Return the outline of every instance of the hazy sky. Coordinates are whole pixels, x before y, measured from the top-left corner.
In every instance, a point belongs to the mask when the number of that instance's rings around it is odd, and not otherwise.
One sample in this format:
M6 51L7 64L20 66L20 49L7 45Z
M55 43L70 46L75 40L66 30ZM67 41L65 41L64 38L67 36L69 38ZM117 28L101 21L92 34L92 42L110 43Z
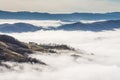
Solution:
M0 0L0 10L15 11L32 11L43 12L58 13L62 13L77 12L109 12L120 11L120 0Z

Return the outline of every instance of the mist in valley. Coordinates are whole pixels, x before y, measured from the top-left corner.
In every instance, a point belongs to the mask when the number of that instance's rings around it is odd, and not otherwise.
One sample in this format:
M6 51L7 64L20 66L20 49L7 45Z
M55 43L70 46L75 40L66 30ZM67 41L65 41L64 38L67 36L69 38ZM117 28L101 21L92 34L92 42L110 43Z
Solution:
M113 31L112 30L108 31L95 32L89 31L67 31L61 30L53 31L55 30L45 31L41 30L34 32L14 33L0 33L1 34L5 34L10 35L16 38L21 41L26 42L35 42L39 44L64 44L74 48L78 51L77 52L67 51L61 51L62 54L55 54L47 53L35 52L35 54L28 55L30 56L41 60L48 64L48 66L44 66L37 64L22 63L22 64L17 63L13 62L6 62L6 64L10 64L13 68L15 70L9 70L5 68L1 67L0 68L0 79L3 80L51 80L99 80L119 80L120 78L120 58L119 60L120 54L120 44L120 29L117 29ZM47 23L47 26L56 26L61 24L61 21L50 21L46 22L44 21L42 22L41 20L40 24L43 23ZM35 23L33 20L34 25L38 25L39 22L36 21ZM71 56L75 54L79 55L77 56L79 57Z

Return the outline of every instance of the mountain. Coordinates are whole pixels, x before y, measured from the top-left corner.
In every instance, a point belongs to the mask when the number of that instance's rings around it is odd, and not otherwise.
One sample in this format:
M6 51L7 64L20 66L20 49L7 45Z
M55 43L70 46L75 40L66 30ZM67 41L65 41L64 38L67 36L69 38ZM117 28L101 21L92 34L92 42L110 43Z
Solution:
M1 24L0 27L0 32L7 33L11 33L18 32L16 33L25 32L32 32L40 30L60 30L73 31L77 30L90 31L97 31L108 30L112 30L120 28L120 20L110 20L106 21L103 21L91 23L84 23L78 22L70 24L65 24L61 26L57 27L52 27L52 26L48 28L44 28L39 26L35 26L31 24L26 23L22 23L8 24Z
M52 55L53 53L57 54L61 54L63 52L59 52L64 50L68 51L68 54L70 50L71 51L73 52L73 50L75 54L76 51L77 50L66 45L61 44L63 45L52 44L54 45L50 44L46 44L48 45L42 44L43 45L39 44L38 44L34 42L25 43L20 41L13 37L12 36L0 34L0 67L2 66L7 68L12 69L13 66L9 66L11 65L5 63L6 61L9 62L25 63L30 63L34 65L36 62L36 64L47 65L46 63L42 62L42 61L35 58L30 57L29 54L35 54L35 52L40 52L44 54L44 53L47 54L47 52L50 56L50 52Z
M120 20L108 20L110 21L105 21L90 23L83 23L79 22L71 24L66 24L61 26L57 28L53 28L56 30L65 30L69 31L78 30L91 31L97 31L108 30L112 30L120 28Z
M14 12L4 11L0 11L0 19L25 19L40 20L67 20L71 21L75 20L73 21L86 20L116 20L120 19L120 12L116 12L106 13L77 13L63 14L54 14L46 13L32 12L26 12L28 11L20 12Z
M7 33L12 32L31 32L36 31L42 29L41 27L38 27L31 24L23 23L17 23L13 24L1 24L0 27L0 32L9 32Z
M34 58L28 57L28 54L32 54L33 52L33 51L28 44L22 42L10 36L6 35L0 35L0 66L4 66L8 68L9 67L1 62L9 61L23 63L24 62L28 63L26 62L35 63L46 65L45 63L41 61Z

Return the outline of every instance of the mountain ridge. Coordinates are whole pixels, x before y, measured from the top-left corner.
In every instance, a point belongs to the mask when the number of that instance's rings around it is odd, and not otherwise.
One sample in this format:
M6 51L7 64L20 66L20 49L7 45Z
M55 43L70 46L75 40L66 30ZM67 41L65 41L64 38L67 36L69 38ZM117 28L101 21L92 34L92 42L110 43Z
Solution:
M4 11L0 10L0 19L23 19L38 20L68 20L72 21L73 20L77 21L82 20L116 20L120 19L120 12L116 12L102 13L76 13L78 12L74 13L68 13L64 14L66 13L58 14L45 13L35 12L24 11L16 12Z
M58 30L73 31L77 31L75 30L80 31L78 30L87 31L93 31L98 32L104 30L110 30L119 29L120 27L120 20L107 20L109 21L104 21L89 23L75 22L77 23L66 24L56 27L50 26L52 27L45 28L41 26L37 26L30 24L26 23L22 23L18 22L20 23L8 24L9 23L5 24L0 24L0 32L7 33L11 33L18 32L16 33L27 32L33 32L41 30Z
M42 29L42 27L38 27L31 24L26 23L22 23L18 22L20 23L8 24L9 23L1 24L0 25L0 31L3 32L11 33L12 32L20 32L18 33L23 32L32 32Z
M76 30L79 31L77 30L89 31L93 31L98 32L104 30L110 30L119 29L120 27L120 20L110 20L106 21L103 21L91 23L84 23L78 22L71 24L67 24L60 26L54 30L61 30L72 31Z

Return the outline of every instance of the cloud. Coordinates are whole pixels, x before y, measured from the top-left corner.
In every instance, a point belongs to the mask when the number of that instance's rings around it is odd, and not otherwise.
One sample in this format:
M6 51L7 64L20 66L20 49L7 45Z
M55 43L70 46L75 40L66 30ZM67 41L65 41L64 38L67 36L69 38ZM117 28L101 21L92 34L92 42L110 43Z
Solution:
M31 64L22 63L24 64L10 63L12 62L8 63L17 71L8 71L3 68L0 67L0 80L120 80L120 34L120 30L115 30L117 31L106 31L100 32L80 31L39 31L35 32L19 33L8 33L8 35L11 35L20 40L24 42L33 41L39 43L50 43L65 44L69 45L78 49L78 48L83 50L88 53L93 53L96 55L89 55L81 54L82 58L81 56L77 61L77 64L73 59L72 57L68 56L69 54L60 55L58 56L54 54L49 56L45 54L32 54L31 57L35 57L45 62L51 66L49 68L36 64L30 65ZM90 61L87 59L92 59L92 61ZM42 70L44 72L42 72L38 70Z
M62 43L67 44L72 46L76 46L76 48L84 49L87 53L92 52L96 55L92 55L94 56L82 54L82 57L78 58L79 62L74 62L73 58L69 56L66 54L58 56L54 54L55 55L49 55L49 56L45 54L40 55L39 53L37 54L33 54L30 56L35 57L45 62L50 65L50 68L46 69L47 70L42 69L43 72L39 71L42 67L41 65L33 64L35 65L25 64L17 65L19 64L13 64L13 67L19 71L12 71L12 72L5 70L5 72L1 72L0 75L1 75L0 78L2 80L35 80L120 80L120 69L119 65L120 59L120 49L119 51L120 45L119 46L120 40L120 33L119 35L120 30L116 30L116 31L95 32L75 31L43 31L24 33L18 33L8 34L15 37L20 40L25 41L34 41L40 43L51 43L49 42L56 43ZM88 58L93 59L93 61L92 62L88 60ZM22 71L21 69L22 66Z

